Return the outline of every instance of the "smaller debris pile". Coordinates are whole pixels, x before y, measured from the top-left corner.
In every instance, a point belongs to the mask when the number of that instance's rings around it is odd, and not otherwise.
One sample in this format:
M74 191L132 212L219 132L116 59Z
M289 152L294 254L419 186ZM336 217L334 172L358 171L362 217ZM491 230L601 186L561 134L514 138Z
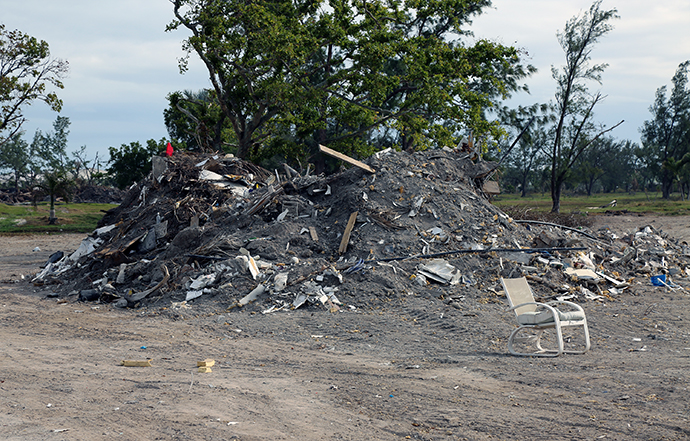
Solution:
M124 307L182 305L211 299L227 308L252 308L267 313L313 305L333 312L377 307L409 295L425 295L461 309L467 299L484 299L498 290L498 277L529 276L543 296L582 300L607 300L632 287L631 278L666 273L675 279L689 275L688 249L648 227L631 236L617 237L609 231L589 232L538 224L520 225L488 202L481 190L484 177L492 170L492 163L471 161L469 155L453 148L409 154L386 150L343 172L329 176L303 174L287 166L271 172L231 156L179 153L170 158L155 157L151 177L131 187L120 206L106 213L97 230L72 254L50 263L33 279L35 284L53 284L61 295L78 294L82 300L98 300Z

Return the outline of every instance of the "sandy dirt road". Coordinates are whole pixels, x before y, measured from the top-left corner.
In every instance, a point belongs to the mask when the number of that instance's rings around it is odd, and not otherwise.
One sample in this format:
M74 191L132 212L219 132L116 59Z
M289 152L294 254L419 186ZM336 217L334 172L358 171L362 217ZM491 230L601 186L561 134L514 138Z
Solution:
M178 439L304 440L487 439L690 439L690 405L687 399L690 376L690 296L685 292L654 288L642 281L615 301L585 303L594 347L587 355L547 359L509 357L504 343L515 321L500 299L471 302L462 311L421 296L402 298L381 309L334 314L304 310L264 315L238 311L226 312L222 302L193 305L190 309L156 308L123 311L108 305L47 298L48 290L23 283L0 284L0 438L11 440ZM3 254L24 255L34 247L22 240L18 245L3 246ZM197 373L196 361L210 358L217 361L210 374ZM152 367L120 367L121 360L151 360ZM9 281L28 268L20 264L2 276Z

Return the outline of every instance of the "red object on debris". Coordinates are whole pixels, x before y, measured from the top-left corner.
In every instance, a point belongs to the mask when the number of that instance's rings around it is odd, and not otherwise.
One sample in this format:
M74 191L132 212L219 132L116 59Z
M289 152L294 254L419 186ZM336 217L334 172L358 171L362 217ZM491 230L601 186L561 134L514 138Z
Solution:
M168 156L172 156L173 152L173 148L170 142L167 143L166 154Z

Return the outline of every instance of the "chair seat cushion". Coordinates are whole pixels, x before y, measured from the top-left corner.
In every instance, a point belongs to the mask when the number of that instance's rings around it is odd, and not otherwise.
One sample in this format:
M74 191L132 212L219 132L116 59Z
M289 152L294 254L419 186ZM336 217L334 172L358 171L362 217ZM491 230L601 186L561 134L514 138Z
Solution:
M521 314L517 317L517 320L520 325L534 325L554 323L554 317L550 310L544 310L537 312L529 312ZM584 320L585 316L582 311L569 311L565 312L557 310L560 321L579 321Z

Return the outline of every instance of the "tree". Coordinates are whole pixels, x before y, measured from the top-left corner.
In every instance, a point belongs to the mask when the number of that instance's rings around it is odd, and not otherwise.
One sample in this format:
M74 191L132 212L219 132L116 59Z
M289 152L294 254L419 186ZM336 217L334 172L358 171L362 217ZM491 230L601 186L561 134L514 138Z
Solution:
M615 164L621 159L620 154L622 145L610 137L601 137L591 144L591 145L578 159L573 167L573 176L574 184L579 184L584 187L586 193L589 197L594 193L596 188L603 187L603 180L606 175L611 175L614 170ZM616 178L620 179L623 176L616 176L612 185L617 186Z
M690 149L690 90L688 86L688 70L690 66L690 59L679 65L672 79L673 87L670 96L667 97L667 87L663 86L657 89L654 103L650 108L652 119L644 122L641 131L642 150L640 154L647 167L661 182L662 195L663 199L669 199L674 181L679 170L675 170L677 163Z
M182 71L192 51L199 56L207 68L219 105L231 124L237 140L237 155L243 158L255 157L261 145L276 133L292 132L298 140L309 136L311 145L326 142L336 147L345 140L361 139L383 125L392 127L401 135L403 147L445 145L454 141L455 129L461 125L473 129L476 134L498 136L500 132L498 125L483 118L483 110L492 106L496 96L505 97L530 70L521 66L519 50L481 39L469 47L464 41L471 18L491 4L489 0L446 0L413 3L347 0L294 1L290 0L172 0L176 19L167 29L187 28L193 34L183 43L188 57L180 61Z
M59 112L62 107L62 102L54 91L48 91L49 85L62 90L64 86L62 81L68 70L68 62L51 58L48 43L25 34L18 30L7 31L4 24L0 24L0 145L19 132L25 120L22 109L36 100L45 102L52 110ZM6 131L7 135L1 135Z
M549 140L548 127L553 118L550 107L545 104L536 104L526 107L520 106L516 109L502 108L498 114L499 119L507 128L508 133L515 137L520 137L512 151L498 152L498 155L505 156L505 173L504 182L512 182L521 192L521 197L525 197L532 182L538 177L538 172L547 162L542 148Z
M555 127L554 138L549 153L551 165L551 186L552 212L556 213L560 212L560 200L563 183L568 179L571 169L580 156L602 135L618 126L621 122L607 129L598 129L593 123L593 109L604 97L598 92L593 95L589 94L586 81L594 81L601 84L601 74L608 65L604 64L590 65L591 51L600 38L611 30L610 20L618 18L616 9L606 11L600 9L601 0L596 0L588 11L570 19L566 24L563 32L556 35L565 54L567 64L559 69L552 67L552 75L557 83L555 98L555 104L557 111L557 123Z
M133 183L142 179L148 175L152 168L151 157L165 150L167 144L164 138L157 142L150 138L144 148L139 142L132 142L129 144L122 144L120 148L109 147L110 158L108 171L114 180L117 187L123 189L129 186Z
M66 201L70 201L74 185L74 180L63 170L51 170L43 174L34 191L34 204L38 198L48 195L50 199L49 224L54 225L57 220L55 212L55 202L57 197L63 197Z
M7 140L4 144L0 144L0 169L6 169L11 170L14 176L14 186L17 193L19 192L19 183L21 178L29 171L29 167L31 162L31 158L29 154L28 143L22 137L22 133L16 133Z
M36 131L31 147L31 155L34 159L34 165L37 169L37 172L44 171L59 171L65 174L72 171L73 161L69 159L67 149L70 121L69 117L64 117L58 116L54 122L52 132L44 133L39 130Z
M189 90L174 92L168 95L169 107L164 110L164 118L165 124L172 141L188 150L195 151L217 151L222 149L223 145L229 144L230 138L228 131L232 131L226 117L215 98L215 91L206 89L195 92Z

